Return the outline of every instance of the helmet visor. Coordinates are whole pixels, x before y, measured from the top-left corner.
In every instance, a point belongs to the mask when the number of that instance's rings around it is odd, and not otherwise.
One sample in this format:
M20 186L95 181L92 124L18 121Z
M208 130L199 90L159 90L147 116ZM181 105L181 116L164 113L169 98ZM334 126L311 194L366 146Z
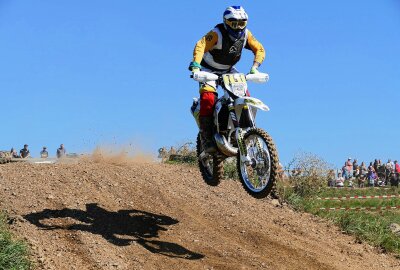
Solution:
M229 26L229 27L235 30L242 30L246 27L247 23L247 20L239 20L233 19L229 19L224 22Z

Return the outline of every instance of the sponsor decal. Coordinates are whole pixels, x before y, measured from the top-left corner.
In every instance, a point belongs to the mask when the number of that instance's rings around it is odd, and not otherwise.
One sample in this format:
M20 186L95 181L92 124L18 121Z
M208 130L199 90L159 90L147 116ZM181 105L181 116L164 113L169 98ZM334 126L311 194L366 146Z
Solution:
M245 103L248 103L256 105L260 104L260 102L256 100L252 99L245 99Z
M237 48L233 45L234 46L231 46L229 50L229 54L236 53L237 52Z
M206 35L205 39L207 39L205 40L209 42L210 41L213 39L213 36L212 32L210 32Z

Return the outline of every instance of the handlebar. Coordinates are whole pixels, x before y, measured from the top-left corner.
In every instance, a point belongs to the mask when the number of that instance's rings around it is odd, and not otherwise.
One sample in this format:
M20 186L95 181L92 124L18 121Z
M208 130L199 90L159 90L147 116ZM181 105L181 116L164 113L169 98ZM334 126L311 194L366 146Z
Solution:
M190 78L192 78L196 81L201 82L216 81L222 78L222 75L218 75L213 73L203 71L199 71L190 75ZM245 77L247 81L251 81L257 83L264 83L268 81L270 76L266 73L258 73L256 74L249 74L245 75Z

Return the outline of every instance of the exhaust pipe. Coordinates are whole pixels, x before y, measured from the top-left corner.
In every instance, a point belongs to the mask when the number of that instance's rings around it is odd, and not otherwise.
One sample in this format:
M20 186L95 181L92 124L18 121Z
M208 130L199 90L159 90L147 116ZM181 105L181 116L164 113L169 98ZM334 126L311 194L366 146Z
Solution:
M219 150L225 155L229 157L236 156L238 152L238 148L233 147L231 144L229 144L225 137L221 135L218 133L217 132L214 136L215 141Z

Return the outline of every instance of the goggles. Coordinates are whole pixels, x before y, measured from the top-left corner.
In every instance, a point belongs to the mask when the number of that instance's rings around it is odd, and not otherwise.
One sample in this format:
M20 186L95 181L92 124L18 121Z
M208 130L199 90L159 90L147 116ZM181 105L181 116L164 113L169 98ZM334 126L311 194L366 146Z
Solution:
M225 20L225 23L231 28L235 30L242 30L246 27L247 23L247 20L241 20L231 19L227 19L229 20Z

